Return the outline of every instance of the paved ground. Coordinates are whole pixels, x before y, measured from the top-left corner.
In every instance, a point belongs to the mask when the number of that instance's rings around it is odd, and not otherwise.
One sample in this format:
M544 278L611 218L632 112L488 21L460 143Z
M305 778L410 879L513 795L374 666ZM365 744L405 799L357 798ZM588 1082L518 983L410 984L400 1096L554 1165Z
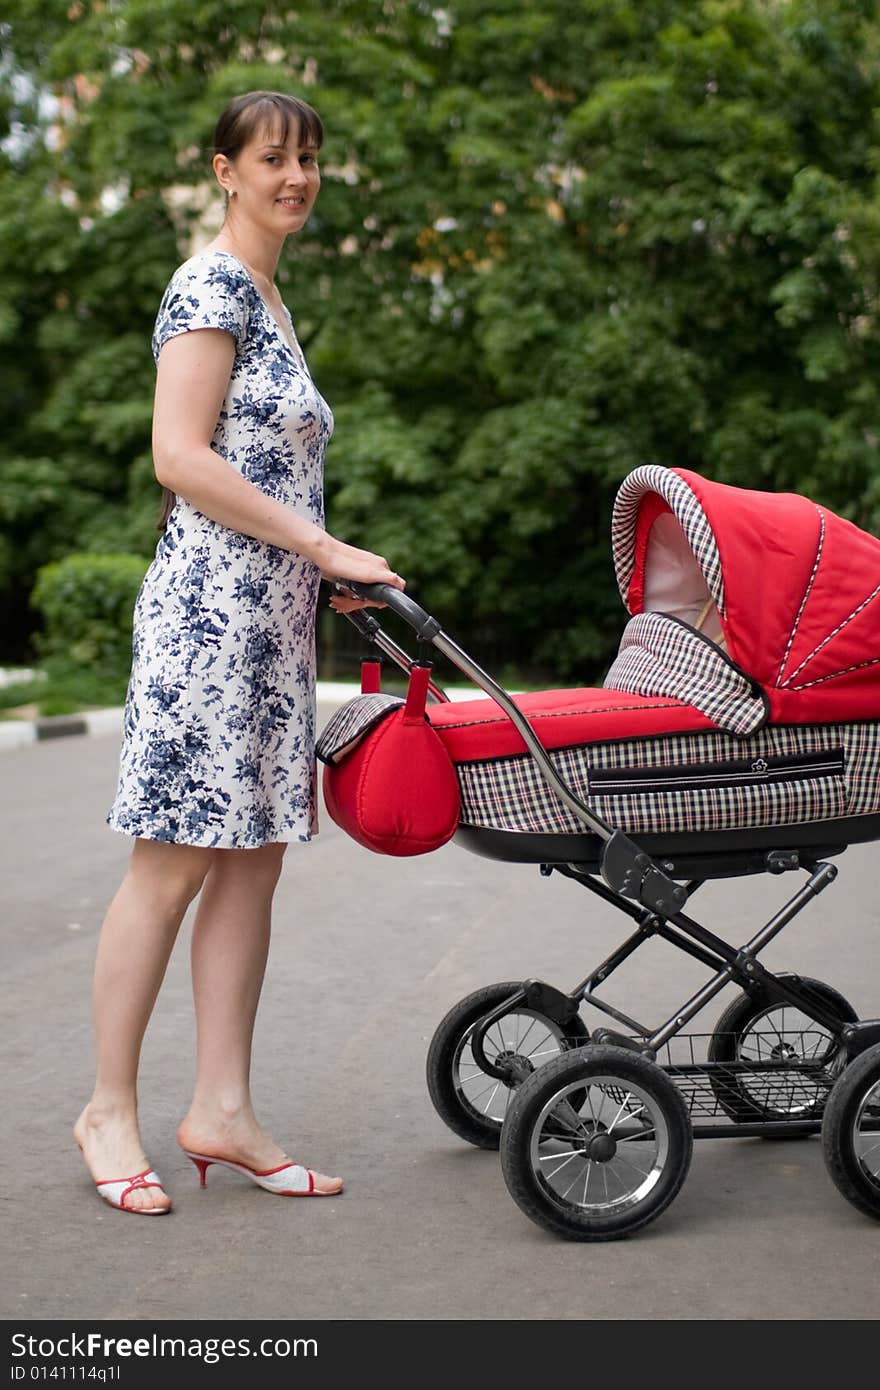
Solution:
M1 1008L10 1045L4 1076L3 1196L8 1232L1 1316L14 1318L679 1319L875 1318L880 1229L842 1200L825 1172L819 1142L701 1141L683 1192L660 1220L632 1240L592 1246L557 1241L527 1220L507 1195L495 1154L474 1150L451 1134L434 1114L424 1086L424 1058L433 1029L449 1006L477 986L534 974L572 986L621 939L624 920L563 879L540 880L537 869L486 862L453 846L419 860L397 861L372 855L345 838L327 818L311 847L291 847L277 898L275 936L256 1043L256 1096L267 1125L295 1154L348 1180L344 1198L315 1202L284 1202L214 1169L206 1193L173 1141L192 1073L193 1034L184 929L147 1038L140 1095L146 1148L177 1204L173 1216L155 1221L132 1220L101 1205L90 1186L69 1128L90 1086L90 978L100 920L126 863L130 842L102 824L115 781L118 739L108 736L30 745L2 753L5 986ZM840 881L779 938L767 961L828 979L864 1014L880 1013L880 942L877 931L876 850L865 846L842 857ZM660 942L623 969L612 997L629 1012L665 1018L705 972ZM696 901L708 925L739 941L784 898L789 881L764 879L709 885Z

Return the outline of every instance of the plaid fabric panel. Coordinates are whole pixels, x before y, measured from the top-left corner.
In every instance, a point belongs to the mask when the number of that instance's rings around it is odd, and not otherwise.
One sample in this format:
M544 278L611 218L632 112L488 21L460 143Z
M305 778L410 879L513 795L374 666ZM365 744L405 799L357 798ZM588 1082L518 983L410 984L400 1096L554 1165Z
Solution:
M704 575L710 592L720 613L725 614L725 598L720 556L713 532L701 505L688 484L670 469L657 465L646 465L631 472L620 486L614 504L612 522L612 544L617 580L625 606L634 568L634 547L639 504L646 493L656 492L667 502L679 522Z
M596 805L606 821L636 833L664 833L670 830L697 833L704 831L806 823L838 818L845 814L845 786L843 777L831 777L743 786L708 788L693 791L643 795L639 797L602 797ZM631 824L623 825L626 817Z
M395 709L406 703L402 697L378 693L356 696L337 710L331 717L316 743L316 755L323 762L330 765L338 762L361 741L370 730Z
M544 780L530 755L522 754L511 757L456 765L461 797L460 821L464 824L517 831L584 833L585 827L559 799ZM587 791L587 757L584 745L569 749L555 750L548 755L560 776L574 794L593 809L600 810L589 798Z
M846 725L838 726L843 732L843 742L846 758L846 779L849 797L847 815L869 814L880 810L880 724Z
M765 727L743 740L721 733L695 733L581 746L549 753L552 763L574 793L608 822L629 834L721 830L819 821L880 811L880 724ZM503 830L582 834L584 825L552 794L531 757L525 755L457 766L462 801L461 822ZM742 759L830 751L844 749L844 774L756 784L637 795L591 795L590 774L592 769L661 769Z
M726 732L736 735L751 734L767 719L767 706L748 678L726 658L714 644L680 621L665 614L648 611L631 618L624 631L619 652L604 681L604 687L642 695L678 698L694 706Z

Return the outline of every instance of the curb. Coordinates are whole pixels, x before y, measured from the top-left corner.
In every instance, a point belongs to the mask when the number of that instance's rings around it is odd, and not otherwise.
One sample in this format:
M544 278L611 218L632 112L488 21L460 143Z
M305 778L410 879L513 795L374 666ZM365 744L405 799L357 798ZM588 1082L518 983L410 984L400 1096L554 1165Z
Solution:
M124 707L117 707L69 715L41 717L33 721L0 720L0 750L15 748L36 742L48 741L71 736L121 735L123 727ZM318 704L340 705L361 692L358 683L324 682L318 681L316 687L316 700ZM453 702L486 697L475 687L446 687L445 692Z
M95 735L121 733L123 725L124 708L110 708L80 714L45 717L32 721L9 720L0 722L0 750L75 735Z

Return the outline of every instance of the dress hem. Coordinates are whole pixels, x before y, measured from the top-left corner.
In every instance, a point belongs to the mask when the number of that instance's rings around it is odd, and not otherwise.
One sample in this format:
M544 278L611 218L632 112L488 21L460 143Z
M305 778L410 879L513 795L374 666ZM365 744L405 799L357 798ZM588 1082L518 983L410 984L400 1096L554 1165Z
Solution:
M258 849L270 844L283 843L308 843L320 832L316 829L304 834L281 834L254 844L243 845L238 843L230 843L229 837L223 837L210 843L179 838L172 839L142 830L138 830L122 827L107 817L105 824L114 832L134 838L141 838L161 843L186 845L187 847L225 849Z

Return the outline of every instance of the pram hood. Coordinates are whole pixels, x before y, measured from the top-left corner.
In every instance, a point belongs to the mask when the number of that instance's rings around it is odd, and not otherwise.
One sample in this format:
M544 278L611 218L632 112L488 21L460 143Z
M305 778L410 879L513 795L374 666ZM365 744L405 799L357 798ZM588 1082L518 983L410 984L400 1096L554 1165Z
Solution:
M688 470L650 465L635 470L621 483L611 523L614 561L622 598L631 615L664 611L693 626L703 614L702 629L709 638L723 639L730 658L767 695L771 722L791 723L868 720L880 718L880 541L827 509L800 495L765 493L713 482Z

